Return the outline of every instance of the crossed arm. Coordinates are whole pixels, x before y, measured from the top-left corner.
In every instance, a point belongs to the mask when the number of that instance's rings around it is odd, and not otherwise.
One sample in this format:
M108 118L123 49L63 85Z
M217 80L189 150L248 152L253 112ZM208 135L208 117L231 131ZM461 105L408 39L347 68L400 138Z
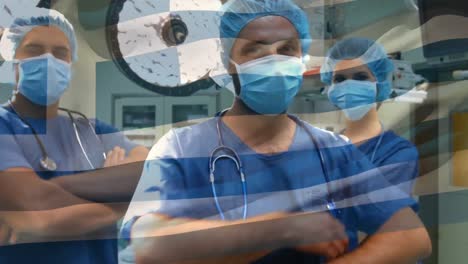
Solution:
M145 147L135 147L125 159L125 152L118 148L108 153L107 168L89 172L59 177L49 181L43 180L32 170L28 168L13 168L0 172L0 199L2 203L0 210L0 243L4 242L15 243L77 239L86 236L93 238L100 238L116 235L100 232L105 228L111 226L122 217L127 207L130 198L139 179L141 172L142 163L148 152ZM93 202L96 201L115 202L104 204ZM115 203L117 199L120 203Z
M368 237L357 249L330 262L331 264L360 263L364 264L371 263L380 263L384 264L403 263L413 264L418 261L428 257L432 251L432 245L428 233L417 215L409 208L404 208L395 214L374 234Z
M12 168L0 173L0 179L2 207L0 211L0 221L11 229L9 241L18 243L36 241L48 241L59 240L83 235L97 231L115 222L120 216L118 208L101 204L95 203L82 199L67 192L55 184L46 181L39 178L35 172L26 168Z
M67 191L75 195L88 200L106 202L129 202L139 181L141 174L144 162L148 154L148 149L142 146L137 146L126 155L124 150L117 147L108 153L104 168L93 171L73 175L69 175L62 177L56 177L50 181L58 185Z
M345 253L348 245L347 239L343 239L344 229L332 218L323 213L310 214L285 214L279 213L250 219L246 221L224 222L181 219L170 219L160 215L150 215L143 217L136 222L132 232L132 242L135 248L137 263L141 264L158 262L187 263L249 263L267 254L273 250L286 247L294 247L299 250L327 257L333 263L413 263L429 255L431 251L431 246L429 238L425 229L418 218L411 209L405 208L393 215L381 228L377 233L373 235L362 245L357 249L349 253Z

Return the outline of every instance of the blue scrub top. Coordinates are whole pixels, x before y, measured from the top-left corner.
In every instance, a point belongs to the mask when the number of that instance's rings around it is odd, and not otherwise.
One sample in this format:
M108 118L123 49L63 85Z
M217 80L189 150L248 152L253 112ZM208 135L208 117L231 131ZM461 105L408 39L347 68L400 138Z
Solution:
M398 163L398 165L388 172L383 174L388 181L394 185L399 185L401 189L410 194L412 192L415 179L419 176L419 154L417 148L409 141L399 136L392 131L385 131L384 133L376 137L369 139L358 146L359 150L362 152L371 160L373 155L374 155L372 162L376 167L392 166Z
M346 227L352 249L357 248L357 230L372 234L396 212L406 207L416 206L416 202L397 188L394 188L357 148L339 136L306 124L297 127L292 145L287 152L271 155L258 154L241 141L222 121L221 128L225 145L235 149L242 161L246 178L248 197L248 218L277 211L297 212L318 211L326 211L327 195L330 191L334 200L340 208L338 218ZM153 148L145 164L143 173L128 212L136 212L136 208L143 202L154 202L154 209L148 211L167 215L171 217L182 217L198 219L220 219L213 197L209 176L209 158L212 152L218 145L218 137L216 129L217 117L203 123L190 127L173 130L163 137ZM242 219L243 203L242 185L235 164L227 159L221 159L216 165L215 179L217 193L223 212L228 220ZM275 263L279 259L295 256L300 259L315 258L289 250L278 250L262 259L257 263ZM139 216L128 213L122 233L122 238L129 238L131 226ZM319 148L324 157L329 179L324 176L319 156L307 130L317 139Z
M58 169L53 172L46 171L41 168L39 161L42 156L39 146L32 133L31 129L26 125L8 108L0 107L0 156L2 161L0 165L0 171L16 167L31 168L44 180L59 176L73 174L91 169L82 152L75 135L70 119L65 116L59 116L55 118L46 120L42 119L27 119L37 132L45 147L49 156L57 163ZM84 264L117 263L117 244L115 240L98 240L88 241L84 240L46 243L35 243L0 247L0 263L69 263ZM104 160L102 152L108 152L116 146L120 146L128 152L136 146L114 128L96 120L90 120L99 138L98 140L85 120L77 118L78 130L84 147L94 166L98 168L102 167Z

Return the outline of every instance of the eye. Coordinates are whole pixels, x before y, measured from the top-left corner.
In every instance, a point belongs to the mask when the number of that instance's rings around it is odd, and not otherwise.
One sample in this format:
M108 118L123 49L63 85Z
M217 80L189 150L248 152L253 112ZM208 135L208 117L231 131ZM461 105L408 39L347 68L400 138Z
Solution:
M292 47L291 48L288 44L287 46L284 46L279 49L279 53L282 54L290 52L293 50Z
M297 53L298 49L296 45L293 45L289 44L282 47L278 50L278 54L285 55L295 55Z
M40 56L41 55L45 53L45 51L43 47L34 45L35 46L29 46L24 49L25 53L30 57Z
M277 53L281 55L292 56L300 57L301 55L301 43L296 39L292 39L282 43L280 42L281 45L278 47L277 52Z
M66 49L57 49L53 51L54 58L55 56L57 59L61 59L62 60L67 61L70 55L68 50Z
M340 83L347 80L346 77L345 77L342 75L335 75L333 79L333 83Z
M245 46L242 50L242 55L249 56L257 54L261 52L261 46L257 44L258 45L251 45Z
M370 77L367 73L361 72L362 73L358 73L353 76L353 80L362 81L366 81L370 79Z

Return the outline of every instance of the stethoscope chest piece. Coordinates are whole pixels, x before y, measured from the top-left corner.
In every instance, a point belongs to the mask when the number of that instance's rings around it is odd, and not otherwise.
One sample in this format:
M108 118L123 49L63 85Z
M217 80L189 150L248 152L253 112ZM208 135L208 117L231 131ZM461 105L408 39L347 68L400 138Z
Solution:
M40 164L42 168L48 171L56 171L57 169L57 165L55 161L51 159L47 156L44 157L40 159Z

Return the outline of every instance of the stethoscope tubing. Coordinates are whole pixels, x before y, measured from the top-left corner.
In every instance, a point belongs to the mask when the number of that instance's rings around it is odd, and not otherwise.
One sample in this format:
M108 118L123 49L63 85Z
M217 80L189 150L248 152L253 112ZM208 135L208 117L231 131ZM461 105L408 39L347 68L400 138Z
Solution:
M221 128L222 116L229 110L224 110L215 117L217 118L216 126L218 137L218 146L211 153L209 161L210 179L209 179L216 208L222 220L225 220L225 216L221 207L219 201L215 185L215 179L214 174L217 161L222 158L226 158L231 160L236 164L242 184L243 198L244 202L243 209L243 220L247 218L248 203L247 194L247 187L246 178L243 171L242 162L237 152L224 144ZM290 118L297 123L297 125L303 128L311 139L314 145L320 160L322 172L325 178L327 190L327 209L335 216L336 205L333 199L329 185L330 179L325 166L325 159L323 154L320 149L318 142L311 132L302 121L290 114ZM217 152L221 152L221 151L233 153L230 155L224 154L215 158Z
M8 104L21 121L30 129L34 136L36 141L40 148L42 156L40 164L42 168L48 171L54 171L58 168L54 160L50 158L44 145L42 141L39 137L37 132L31 124L21 116L15 108L9 99ZM58 108L58 109L67 113L71 121L76 139L85 158L90 166L90 168L94 170L96 168L92 163L84 147L79 134L77 125L73 114L77 114L85 119L96 137L100 141L101 141L91 124L91 121L83 114L79 112L70 110L65 108ZM103 151L103 158L106 159L106 155ZM53 165L47 165L51 163Z

